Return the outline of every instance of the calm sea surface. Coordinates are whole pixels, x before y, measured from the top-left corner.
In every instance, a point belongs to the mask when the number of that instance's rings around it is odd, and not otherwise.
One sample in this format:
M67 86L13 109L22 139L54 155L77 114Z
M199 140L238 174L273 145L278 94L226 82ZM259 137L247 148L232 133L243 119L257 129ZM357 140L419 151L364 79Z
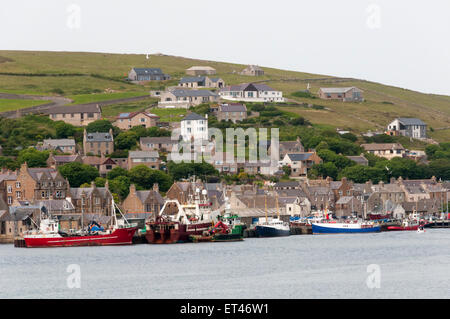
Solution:
M141 245L118 247L97 247L34 249L15 248L11 245L0 245L0 298L253 298L450 298L450 229L429 230L425 233L409 232L305 236L293 236L281 238L247 239L243 242L164 245ZM73 264L80 265L81 288L68 288L67 281L71 273L67 272L68 266ZM368 278L376 278L377 273L371 272L379 266L380 287L371 289L366 282ZM378 265L368 269L368 265Z

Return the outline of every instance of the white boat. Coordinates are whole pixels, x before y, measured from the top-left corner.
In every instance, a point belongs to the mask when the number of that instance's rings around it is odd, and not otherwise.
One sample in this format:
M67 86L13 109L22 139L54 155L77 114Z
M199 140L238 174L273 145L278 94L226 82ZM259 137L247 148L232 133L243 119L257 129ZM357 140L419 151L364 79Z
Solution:
M256 233L258 237L275 237L290 236L290 227L289 223L285 222L280 219L279 213L278 200L277 196L277 218L271 218L267 217L267 201L266 197L265 200L266 218L260 218L255 228Z

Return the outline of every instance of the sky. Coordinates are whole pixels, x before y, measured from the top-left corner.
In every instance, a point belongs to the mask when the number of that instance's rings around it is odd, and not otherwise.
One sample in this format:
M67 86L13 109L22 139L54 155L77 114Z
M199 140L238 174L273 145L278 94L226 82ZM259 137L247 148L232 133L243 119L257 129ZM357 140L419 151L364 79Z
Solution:
M363 79L423 92L450 95L450 1L446 0L339 0L271 0L125 0L15 0L2 3L0 10L0 50L80 51L118 53L161 53L186 57L244 64L255 64L263 66L310 73Z

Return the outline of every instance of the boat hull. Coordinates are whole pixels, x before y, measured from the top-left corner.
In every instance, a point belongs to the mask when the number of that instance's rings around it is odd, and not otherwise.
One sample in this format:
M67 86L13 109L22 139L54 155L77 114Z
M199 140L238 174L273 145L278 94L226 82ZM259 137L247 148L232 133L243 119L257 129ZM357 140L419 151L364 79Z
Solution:
M131 245L132 243L133 236L137 228L135 226L130 228L123 228L117 229L110 234L104 235L80 236L58 237L25 237L24 239L26 248L64 247L96 246L125 245Z
M351 233L371 233L378 232L382 231L380 226L366 227L351 227L349 224L347 228L343 225L334 224L324 225L314 224L313 222L312 227L312 233L315 234L328 234Z
M273 227L257 225L255 229L257 237L280 237L289 236L290 234L290 230L280 229Z
M149 228L145 236L149 244L170 244L190 242L191 241L190 236L198 236L203 235L203 232L208 230L211 226L211 223L205 223L185 225L186 224L179 224L175 227L171 223L169 228L163 223L149 223Z
M387 227L387 231L417 231L419 227L419 225L414 225L416 226L389 226Z

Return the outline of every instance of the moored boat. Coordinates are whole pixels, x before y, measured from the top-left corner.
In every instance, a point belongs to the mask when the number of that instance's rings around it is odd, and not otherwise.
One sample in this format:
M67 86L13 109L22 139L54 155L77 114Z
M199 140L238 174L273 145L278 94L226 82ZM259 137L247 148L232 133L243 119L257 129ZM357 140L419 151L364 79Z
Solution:
M91 223L89 229L85 231L84 229L76 233L69 234L59 230L59 221L48 213L44 206L41 210L41 218L43 213L48 216L40 220L39 230L29 232L25 234L23 239L25 243L25 247L30 248L61 247L97 246L122 245L131 245L133 237L138 225L129 224L126 219L119 222L116 217L115 205L113 200L113 209L112 209L115 225L112 226L105 230L103 227L96 223Z
M265 198L265 204L266 218L260 218L256 225L255 230L257 237L279 237L290 236L290 224L281 220L279 215L278 200L278 196L276 200L277 206L277 218L269 218L267 215L267 198Z
M213 222L212 215L211 204L208 200L206 190L201 193L198 188L195 197L191 198L189 203L182 205L176 200L167 200L160 211L160 215L156 216L155 220L146 223L146 234L145 236L149 244L169 244L191 242L191 236L201 236L211 227ZM177 208L177 213L173 215L164 214L168 205L175 205Z
M350 233L367 233L380 232L381 230L380 225L376 225L370 222L319 222L312 224L312 230L313 234L327 234Z

